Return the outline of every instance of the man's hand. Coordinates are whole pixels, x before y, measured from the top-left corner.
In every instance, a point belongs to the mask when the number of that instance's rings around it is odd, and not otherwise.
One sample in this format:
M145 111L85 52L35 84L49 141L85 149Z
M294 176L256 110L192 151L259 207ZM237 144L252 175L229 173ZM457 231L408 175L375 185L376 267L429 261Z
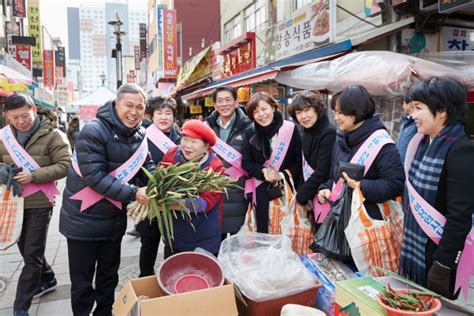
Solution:
M320 204L325 204L329 199L331 194L331 190L327 189L323 189L318 192L318 200Z
M136 194L135 199L138 203L148 206L150 205L150 199L146 194L146 187L143 187L139 188Z
M27 184L31 183L32 179L32 175L30 171L26 170L18 173L13 179L17 181L21 184Z

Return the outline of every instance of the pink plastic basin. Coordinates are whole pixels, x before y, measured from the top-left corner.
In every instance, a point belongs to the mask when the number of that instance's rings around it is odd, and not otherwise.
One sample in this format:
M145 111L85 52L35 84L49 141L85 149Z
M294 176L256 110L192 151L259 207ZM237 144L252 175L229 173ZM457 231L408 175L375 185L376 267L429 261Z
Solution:
M204 278L198 275L191 274L189 275L184 275L177 280L175 284L175 293L181 293L193 291L203 289L209 288L209 284L207 280Z
M207 255L195 252L182 252L174 255L165 260L161 265L157 274L158 283L163 291L168 294L173 294L196 290L205 288L222 286L224 282L224 277L222 269L215 258Z

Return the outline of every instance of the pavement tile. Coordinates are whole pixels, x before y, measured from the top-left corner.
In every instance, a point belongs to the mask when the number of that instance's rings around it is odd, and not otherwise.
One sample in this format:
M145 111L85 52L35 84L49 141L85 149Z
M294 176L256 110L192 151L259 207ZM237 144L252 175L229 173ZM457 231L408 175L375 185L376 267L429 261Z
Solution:
M69 298L65 300L60 300L52 302L41 303L37 311L36 316L48 316L57 315L66 316L73 315L71 308L70 302Z

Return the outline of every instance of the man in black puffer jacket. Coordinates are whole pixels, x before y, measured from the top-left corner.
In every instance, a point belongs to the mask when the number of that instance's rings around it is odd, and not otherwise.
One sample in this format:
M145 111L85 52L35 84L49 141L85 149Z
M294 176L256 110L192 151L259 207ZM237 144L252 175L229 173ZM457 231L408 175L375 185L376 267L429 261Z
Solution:
M235 89L231 87L224 86L216 89L213 95L213 100L215 104L215 110L206 120L209 125L220 139L241 154L242 152L245 131L251 129L253 125L251 121L239 106ZM224 196L222 234L224 240L228 232L232 234L238 232L244 221L248 203L245 198L243 190L233 189L229 189L228 194ZM243 188L247 178L241 175L236 184ZM227 162L225 157L220 157L227 169L232 166Z
M149 199L145 193L145 188L138 188L146 184L146 177L140 169L142 165L149 170L153 170L153 164L146 146L145 131L141 126L145 111L146 97L142 88L132 84L125 84L118 90L116 100L108 102L99 108L96 119L86 124L79 134L75 145L77 161L68 172L66 187L63 194L63 203L60 216L60 232L67 238L70 276L71 280L71 302L74 315L90 315L95 300L96 304L94 315L112 315L111 311L114 300L114 293L118 280L118 270L120 263L121 241L127 227L126 204L135 200L143 204L149 204ZM127 169L115 176L109 174L120 167L136 153L135 168ZM100 194L100 198L95 204L86 202L91 199L94 193ZM90 189L86 197L78 200L77 194ZM95 289L91 286L95 274ZM115 200L115 205L109 200ZM133 165L128 162L126 166ZM125 178L119 176L124 174Z

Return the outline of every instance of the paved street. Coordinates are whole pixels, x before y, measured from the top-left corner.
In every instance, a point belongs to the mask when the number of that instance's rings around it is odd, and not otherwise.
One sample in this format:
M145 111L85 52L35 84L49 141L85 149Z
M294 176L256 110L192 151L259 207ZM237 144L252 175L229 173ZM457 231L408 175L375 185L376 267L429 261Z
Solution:
M30 311L30 316L46 316L59 315L63 316L72 315L70 304L70 285L67 250L67 243L65 237L59 233L59 222L60 198L58 198L58 203L55 208L49 229L48 239L46 249L46 258L52 266L58 281L58 285L57 290L46 294L42 297L33 301ZM18 279L24 263L16 245L10 248L6 251L0 253L0 316L9 316L13 315L13 306ZM116 290L119 291L127 280L138 277L139 273L139 269L138 265L140 245L139 239L131 236L125 235L122 242L121 265L119 271L119 284ZM157 261L157 268L163 257L163 250L161 247ZM129 222L129 228L133 227L133 223ZM64 180L60 182L64 187Z

